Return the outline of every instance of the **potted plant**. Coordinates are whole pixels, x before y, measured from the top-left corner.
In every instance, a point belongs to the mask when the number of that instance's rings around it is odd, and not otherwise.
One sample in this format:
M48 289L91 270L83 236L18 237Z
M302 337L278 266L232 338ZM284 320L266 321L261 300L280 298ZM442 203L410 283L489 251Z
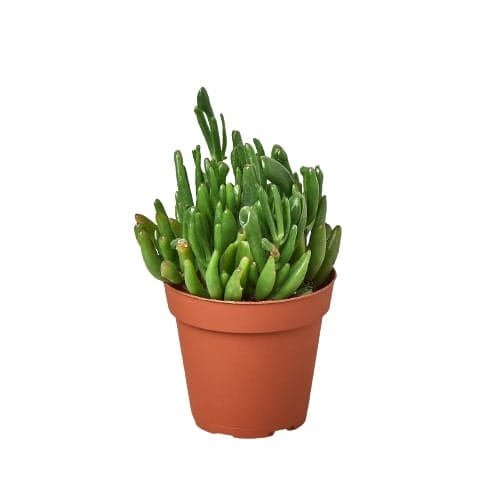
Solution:
M326 224L327 198L322 192L323 174L320 167L302 167L297 173L292 170L285 150L276 144L268 154L259 140L244 144L240 132L233 131L228 165L226 152L228 144L224 116L220 114L220 129L206 90L201 88L197 96L196 117L211 156L203 160L200 145L193 150L194 170L194 196L180 150L173 153L178 190L175 194L175 218L169 216L160 200L154 202L156 212L154 221L141 214L136 215L135 233L146 267L155 278L164 282L169 309L176 318L192 414L198 426L208 431L230 434L239 437L261 437L271 435L278 429L293 429L301 425L306 417L322 318L329 308L335 275L333 268L339 249L342 228ZM231 169L233 177L232 183L227 178Z

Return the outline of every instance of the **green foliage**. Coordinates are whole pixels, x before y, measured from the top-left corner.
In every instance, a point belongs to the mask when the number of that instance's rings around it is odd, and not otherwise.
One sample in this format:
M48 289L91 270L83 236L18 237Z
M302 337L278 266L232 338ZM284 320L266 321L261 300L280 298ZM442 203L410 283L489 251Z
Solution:
M232 145L229 160L234 178L233 182L226 181L230 168L226 162L227 136L224 116L220 114L220 129L207 92L203 87L198 93L195 115L211 156L203 160L199 144L193 151L195 190L191 190L188 174L180 150L173 153L177 185L175 196L175 218L169 217L160 200L155 200L155 221L137 213L134 230L146 267L154 277L200 297L221 300L277 300L311 293L328 283L338 254L341 237L341 226L332 227L326 222L327 199L323 192L323 173L320 167L300 167L300 176L292 170L286 151L279 145L274 145L268 157L261 142L254 138L252 144L243 142L240 132L236 130L231 133Z

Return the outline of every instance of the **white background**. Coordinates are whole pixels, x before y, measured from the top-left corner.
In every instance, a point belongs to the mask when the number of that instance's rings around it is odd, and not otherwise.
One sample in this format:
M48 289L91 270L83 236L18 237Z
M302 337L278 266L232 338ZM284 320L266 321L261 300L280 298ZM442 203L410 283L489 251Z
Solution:
M7 0L0 6L0 210L2 215L0 274L0 499L249 499L260 498L363 499L500 499L499 232L500 42L498 4L492 1L421 1L269 2L112 2L28 2ZM294 167L320 164L325 171L330 223L343 225L344 235L331 311L324 321L308 418L302 429L259 440L239 440L198 430L191 418L174 320L168 313L162 287L145 270L132 232L134 212L153 214L153 198L160 197L171 211L174 189L173 151L180 147L187 157L201 138L192 109L199 86L206 85L217 111L224 111L229 127L241 129L247 141L257 135L268 149L275 141L286 147Z

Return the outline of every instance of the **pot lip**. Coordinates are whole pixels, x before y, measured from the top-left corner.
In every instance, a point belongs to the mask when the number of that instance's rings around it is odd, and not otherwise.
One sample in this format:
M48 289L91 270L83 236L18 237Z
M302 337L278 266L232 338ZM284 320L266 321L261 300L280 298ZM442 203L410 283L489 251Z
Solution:
M337 277L336 271L333 267L330 278L325 285L311 294L277 300L247 301L228 301L208 298L200 297L178 289L164 281L164 286L169 289L174 293L193 299L209 303L225 305L229 305L245 307L254 306L265 306L271 304L291 303L297 301L309 299L325 291L325 290L333 285Z

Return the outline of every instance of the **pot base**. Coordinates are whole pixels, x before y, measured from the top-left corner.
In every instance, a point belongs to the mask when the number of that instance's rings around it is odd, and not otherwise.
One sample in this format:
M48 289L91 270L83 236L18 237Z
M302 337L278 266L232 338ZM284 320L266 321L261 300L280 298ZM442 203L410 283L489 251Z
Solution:
M251 429L235 428L218 425L210 425L202 424L195 420L196 425L203 430L215 434L224 434L232 436L236 438L250 439L255 438L264 438L273 436L276 431L285 430L293 431L304 424L305 420L295 425L288 427L281 427L273 430L265 429Z

